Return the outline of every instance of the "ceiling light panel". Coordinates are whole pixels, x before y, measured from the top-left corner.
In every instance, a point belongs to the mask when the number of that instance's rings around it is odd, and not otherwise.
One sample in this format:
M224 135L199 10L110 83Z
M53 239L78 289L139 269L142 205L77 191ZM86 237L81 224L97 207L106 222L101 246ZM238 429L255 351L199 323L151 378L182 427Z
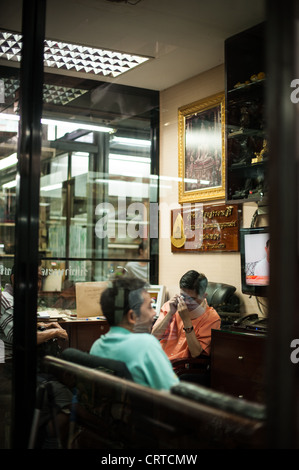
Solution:
M66 87L49 84L43 84L43 101L46 103L56 104L61 105L65 105L77 98L88 92L88 90L83 89ZM12 78L4 78L0 80L4 83L4 94L6 103L10 99L15 99L15 92L20 88L20 83L18 79Z
M113 78L149 60L149 57L145 57L84 46L50 40L44 40L44 65L51 68L56 68L80 72L90 73ZM21 62L22 35L15 33L0 31L0 58L17 62Z

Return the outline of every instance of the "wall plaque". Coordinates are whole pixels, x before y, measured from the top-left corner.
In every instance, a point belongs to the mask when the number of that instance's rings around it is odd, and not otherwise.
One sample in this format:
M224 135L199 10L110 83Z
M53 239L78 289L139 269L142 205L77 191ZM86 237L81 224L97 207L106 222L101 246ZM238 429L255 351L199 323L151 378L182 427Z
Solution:
M239 232L242 210L241 205L236 204L228 205L205 205L198 203L194 204L185 204L179 209L175 209L171 211L171 251L175 253L180 252L234 252L239 251Z

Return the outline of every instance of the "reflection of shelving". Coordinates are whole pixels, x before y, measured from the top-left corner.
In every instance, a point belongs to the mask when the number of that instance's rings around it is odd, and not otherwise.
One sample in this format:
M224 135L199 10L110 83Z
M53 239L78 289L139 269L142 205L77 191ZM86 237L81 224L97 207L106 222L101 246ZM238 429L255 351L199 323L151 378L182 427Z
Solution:
M264 38L264 23L236 35L226 40L225 45L226 81L226 203L250 201L260 201L266 198L267 190L266 168L268 159L268 155L264 112L266 79L265 81Z
M138 247L138 245L134 244L128 244L122 243L124 244L116 243L109 243L108 246L108 248L115 249L122 249L133 250L137 251Z
M259 168L264 167L264 163L267 161L265 158L263 162L260 162L252 163L248 165L240 163L232 164L231 165L229 169L230 172L232 172L235 170L241 170L246 169L247 171L254 170L257 168Z
M265 79L263 79L259 80L251 81L250 83L246 84L236 87L236 86L232 89L228 90L228 95L236 94L243 91L244 93L250 90L250 87L255 87L259 85L263 85L265 83Z
M229 132L227 136L228 139L238 139L239 137L240 141L243 137L249 137L254 136L263 137L264 135L264 131L261 130L249 129L244 130L240 131L240 130L237 126L229 126L230 127ZM235 131L234 128L234 127L235 127Z
M15 223L10 221L5 223L5 221L0 223L0 245L1 255L10 256L14 256L14 250L15 246L14 242L15 236Z

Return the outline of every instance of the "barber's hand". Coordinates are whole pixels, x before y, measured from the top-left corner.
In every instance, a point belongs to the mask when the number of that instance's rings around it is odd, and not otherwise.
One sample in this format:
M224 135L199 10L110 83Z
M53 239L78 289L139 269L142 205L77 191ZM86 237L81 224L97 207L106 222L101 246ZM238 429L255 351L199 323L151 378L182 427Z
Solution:
M38 322L37 325L37 327L41 327L45 329L60 328L60 329L62 328L59 324L58 322Z
M55 338L63 340L67 340L68 339L68 335L65 329L61 327L61 325L57 322L49 322L48 324L48 328L46 329L53 330L53 334Z
M175 294L169 301L169 314L170 312L173 316L175 314L178 308L178 303L180 296L177 294Z
M58 339L66 340L68 339L68 335L66 331L66 330L62 329L64 328L58 327L60 328L55 329L55 337Z
M68 335L65 329L62 328L58 323L54 322L51 323L52 326L41 330L37 329L37 344L40 344L48 341L54 339L68 340Z
M47 326L47 329L50 330L54 330L53 335L54 333L54 337L58 339L66 340L68 339L68 335L65 329L61 327L61 325L57 322L49 322Z
M62 329L62 327L60 326L58 322L50 322L48 323L43 325L48 329L53 328L57 328Z

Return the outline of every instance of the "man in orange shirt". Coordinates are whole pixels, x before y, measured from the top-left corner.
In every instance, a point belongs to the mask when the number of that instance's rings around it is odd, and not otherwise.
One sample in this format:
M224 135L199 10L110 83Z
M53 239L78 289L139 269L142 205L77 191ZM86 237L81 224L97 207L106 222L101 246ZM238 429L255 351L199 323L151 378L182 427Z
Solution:
M205 275L194 270L190 270L184 274L180 280L180 295L175 295L167 302L162 306L160 314L152 329L152 334L159 339L162 347L170 360L192 357L193 358L197 357L201 354L210 355L211 329L220 329L221 319L213 307L209 307L206 300L206 290L208 281Z

